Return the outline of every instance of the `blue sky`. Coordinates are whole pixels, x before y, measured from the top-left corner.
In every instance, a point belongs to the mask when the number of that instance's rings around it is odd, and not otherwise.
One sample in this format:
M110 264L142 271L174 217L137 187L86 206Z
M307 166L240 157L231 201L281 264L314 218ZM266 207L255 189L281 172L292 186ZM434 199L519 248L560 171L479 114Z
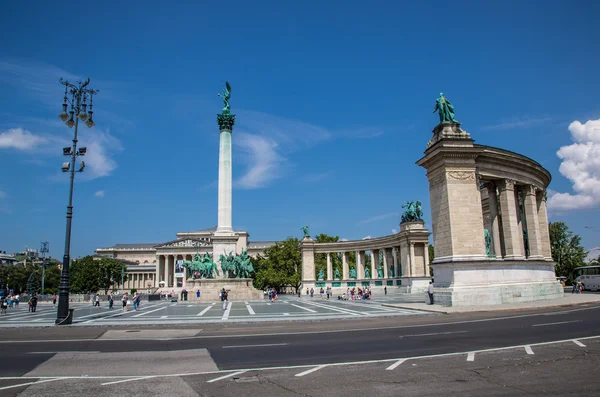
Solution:
M60 172L62 146L68 146L73 132L58 120L63 92L57 78L92 77L91 87L101 90L94 102L96 128L81 128L81 144L88 147L87 170L77 176L75 189L72 256L90 254L97 247L123 243L173 241L176 232L201 229L217 225L218 126L215 119L223 104L216 95L225 79L232 83L231 109L237 116L234 132L233 227L248 230L252 240L274 240L301 235L300 226L310 224L312 234L327 233L349 239L386 235L397 229L404 200L421 200L429 222L429 196L425 170L416 166L438 117L431 113L441 90L456 107L456 117L478 143L507 149L532 157L553 173L551 220L564 220L582 239L587 249L600 245L600 155L600 112L598 71L600 31L596 25L600 5L594 1L463 2L321 1L285 2L182 2L133 1L123 5L63 1L59 7L52 3L2 2L0 14L0 249L14 252L49 241L52 256L62 258L69 177Z

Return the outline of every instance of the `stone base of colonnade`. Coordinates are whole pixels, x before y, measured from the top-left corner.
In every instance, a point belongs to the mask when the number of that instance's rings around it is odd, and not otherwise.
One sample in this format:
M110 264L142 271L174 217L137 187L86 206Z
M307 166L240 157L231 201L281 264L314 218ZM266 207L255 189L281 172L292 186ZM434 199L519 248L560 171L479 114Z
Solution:
M434 279L434 299L436 304L447 306L474 306L497 305L561 298L564 293L564 289L556 279L553 261L515 260L501 260L491 259L482 261L466 261L432 264Z
M253 300L260 300L264 299L264 292L253 287L253 280L249 278L201 279L189 279L186 281L186 289L188 292L188 301L179 301L180 303L209 302L219 301L219 294L224 287L228 292L228 301ZM199 289L201 293L200 299L197 299L196 293Z

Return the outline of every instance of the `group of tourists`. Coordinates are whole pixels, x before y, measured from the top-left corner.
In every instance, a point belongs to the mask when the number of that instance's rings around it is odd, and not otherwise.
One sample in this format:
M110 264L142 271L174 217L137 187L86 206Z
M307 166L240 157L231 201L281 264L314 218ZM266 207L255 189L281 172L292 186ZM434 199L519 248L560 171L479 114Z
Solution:
M372 293L371 289L368 286L363 289L359 287L358 288L354 287L352 289L348 288L345 294L337 298L339 299L346 300L370 300Z
M277 291L273 288L268 291L268 295L270 302L275 302L277 298Z
M14 309L12 308L18 309L21 298L20 294L11 294L7 296L0 299L0 313L6 315L8 309ZM28 303L28 312L36 312L38 302L38 298L35 293L29 296Z

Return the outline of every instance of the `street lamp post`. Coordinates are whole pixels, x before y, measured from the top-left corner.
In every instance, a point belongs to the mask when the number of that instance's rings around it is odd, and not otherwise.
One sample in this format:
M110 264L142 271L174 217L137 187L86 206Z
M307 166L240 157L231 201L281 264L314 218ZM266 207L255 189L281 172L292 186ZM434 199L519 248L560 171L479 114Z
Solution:
M78 170L75 170L75 164L77 157L85 155L86 151L85 146L77 149L78 135L78 123L80 119L91 129L95 124L92 118L93 112L93 108L92 97L99 92L87 87L90 82L89 78L84 82L78 81L75 85L60 78L59 83L65 86L65 93L63 105L63 110L59 117L69 128L75 127L72 147L63 148L63 155L71 157L71 161L62 163L62 172L70 172L70 182L69 199L67 209L67 215L65 243L65 249L59 287L59 298L56 323L58 325L64 325L71 324L72 318L69 308L69 303L70 281L69 276L70 254L71 224L73 211L73 195L75 172L83 172L86 164L82 161ZM87 102L89 96L89 110L87 110ZM69 105L71 107L69 112L67 112ZM69 100L69 93L71 97Z

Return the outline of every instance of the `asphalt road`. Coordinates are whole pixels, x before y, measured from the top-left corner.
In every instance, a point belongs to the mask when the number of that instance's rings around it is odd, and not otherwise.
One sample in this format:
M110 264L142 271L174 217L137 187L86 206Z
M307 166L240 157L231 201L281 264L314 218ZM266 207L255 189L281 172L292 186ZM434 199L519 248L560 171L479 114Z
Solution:
M408 316L389 318L363 318L356 320L226 325L220 324L167 328L163 326L143 327L5 329L0 347L4 361L11 364L0 367L0 396L4 387L31 382L48 382L46 388L57 388L54 392L64 394L62 387L72 382L82 382L81 377L74 380L56 378L63 376L85 377L86 381L97 379L98 394L128 389L132 379L145 379L142 383L154 385L148 393L156 393L159 388L170 384L169 393L197 395L198 389L189 382L209 383L216 388L213 395L229 395L231 390L222 390L213 383L241 386L245 383L259 383L268 378L264 373L288 373L292 377L323 377L322 371L337 379L345 378L350 368L360 367L378 377L391 365L406 367L402 360L414 362L439 358L453 362L459 355L457 370L471 361L499 352L517 360L534 355L540 350L552 352L549 343L560 341L567 344L568 356L574 360L589 349L600 352L600 339L585 339L600 335L600 305L589 306L501 313L478 313L455 315ZM25 390L29 385L5 390ZM327 390L331 385L325 381L324 386ZM319 392L305 395L324 395ZM125 388L109 389L118 385Z

